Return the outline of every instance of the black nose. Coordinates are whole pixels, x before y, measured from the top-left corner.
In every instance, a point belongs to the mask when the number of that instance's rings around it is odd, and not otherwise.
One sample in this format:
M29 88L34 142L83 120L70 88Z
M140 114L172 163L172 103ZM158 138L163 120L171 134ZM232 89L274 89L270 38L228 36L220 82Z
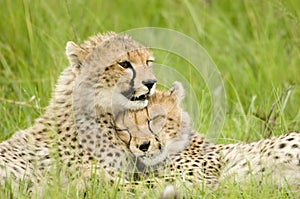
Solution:
M139 150L144 151L142 152L146 152L149 148L150 144L150 141L145 141L140 145L138 146Z
M153 86L157 81L155 80L148 80L146 81L142 81L143 85L144 84L150 91Z

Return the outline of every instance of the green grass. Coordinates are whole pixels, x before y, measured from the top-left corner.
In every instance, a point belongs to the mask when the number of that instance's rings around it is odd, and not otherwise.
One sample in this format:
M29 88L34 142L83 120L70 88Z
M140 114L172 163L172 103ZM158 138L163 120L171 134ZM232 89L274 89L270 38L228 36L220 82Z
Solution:
M64 52L66 42L70 40L79 42L96 33L112 30L116 32L121 32L133 28L154 26L173 29L181 32L191 37L197 41L205 48L220 70L226 90L226 121L218 142L225 143L240 141L253 141L272 135L278 135L288 131L300 130L300 18L299 14L300 2L296 0L278 1L245 0L229 1L203 1L136 1L132 0L98 1L66 1L1 0L0 5L0 81L0 140L6 139L16 131L30 126L48 104L53 88L60 73L68 64ZM192 71L182 69L183 61L172 55L167 55L159 51L154 51L158 62L174 67L188 79L197 93L198 102L201 106L199 112L200 116L195 123L199 131L205 132L209 125L211 106L209 91L200 77L193 75ZM195 190L189 192L187 188L182 188L182 192L194 197L201 196L208 198L279 198L296 197L288 190L278 190L269 186L260 187L254 183L244 185L235 185L231 184L210 194ZM117 192L115 188L101 183L92 185L89 189L94 191L89 198L112 198L119 197L123 198L132 197L127 192ZM63 189L54 186L46 189L45 198L77 198L83 198L73 187ZM272 128L266 131L264 118L270 113L272 105L277 101L271 118L273 122ZM146 197L151 198L153 190L143 188L137 192L137 199L145 191ZM292 85L294 86L287 94L281 94ZM5 189L1 187L0 196L5 196Z

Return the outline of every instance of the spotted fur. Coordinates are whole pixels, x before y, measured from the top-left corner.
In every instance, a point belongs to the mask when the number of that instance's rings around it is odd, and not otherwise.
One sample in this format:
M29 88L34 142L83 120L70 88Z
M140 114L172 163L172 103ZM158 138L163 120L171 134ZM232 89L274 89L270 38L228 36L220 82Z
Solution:
M0 183L4 183L7 179L12 180L13 186L17 186L21 178L30 186L30 182L37 184L47 182L52 170L59 171L66 181L76 179L77 174L82 178L90 176L93 172L100 175L104 174L108 181L117 179L116 173L122 171L131 173L135 172L132 165L138 163L133 154L127 149L127 145L115 135L113 117L125 110L136 110L144 108L148 103L148 99L154 92L156 81L149 63L153 61L151 53L143 46L127 36L118 35L112 33L97 35L90 38L81 45L77 45L73 42L67 42L66 53L71 65L63 71L59 78L51 101L44 114L36 120L33 126L17 132L9 139L0 144Z
M153 167L154 170L158 171L158 176L169 179L180 179L195 186L209 185L207 187L216 188L221 181L229 180L242 183L247 181L253 177L259 180L266 176L271 178L274 183L279 186L291 185L300 186L300 132L294 132L284 135L261 140L256 142L248 143L224 144L216 144L208 142L204 136L197 133L188 128L191 132L182 131L182 126L184 118L178 116L182 115L183 110L177 105L178 101L169 101L168 107L173 103L173 107L178 106L174 111L166 113L164 118L159 118L162 125L159 132L156 133L158 141L162 143L170 142L169 149L182 147L174 141L181 135L189 134L189 143L182 149L174 153L170 150L159 150L162 152L151 156L146 156L144 151L132 150L133 153L142 158L144 163ZM160 111L151 102L147 108L148 114L139 114L139 112L131 112L131 119L138 115L140 123L132 121L133 125L127 129L127 133L139 134L135 130L147 125L150 130L151 126L148 113ZM134 146L140 140L136 140L130 144ZM165 108L166 104L161 103L161 109ZM121 120L127 120L126 116ZM165 118L171 118L171 120L165 120ZM115 125L119 125L118 119ZM154 151L146 151L150 154Z

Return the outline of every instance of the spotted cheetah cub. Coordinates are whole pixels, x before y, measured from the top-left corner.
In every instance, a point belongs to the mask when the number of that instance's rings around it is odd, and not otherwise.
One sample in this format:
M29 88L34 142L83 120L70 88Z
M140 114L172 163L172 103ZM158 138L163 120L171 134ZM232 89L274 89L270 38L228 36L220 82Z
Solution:
M126 121L130 124L127 128L122 127L121 130L126 129L126 134L134 135L135 139L130 142L130 150L138 156L142 158L144 163L151 166L166 178L176 176L183 180L197 186L205 184L213 188L217 186L221 180L233 180L237 182L247 182L250 176L254 176L259 180L264 176L268 176L279 186L283 186L287 183L298 186L300 185L300 133L295 132L250 143L222 144L215 144L208 142L201 134L189 132L185 132L192 129L185 126L183 128L182 124L190 124L183 121L189 116L182 117L182 110L177 103L180 101L170 101L176 109L172 111L161 111L167 109L165 104L158 101L159 109L156 104L150 103L143 115L141 111L135 112L130 112L130 116L124 115L116 121L116 126L121 126L125 125L121 121ZM161 144L161 148L156 149L150 148L146 150L138 144L142 139L142 143L150 143L137 134L141 136L147 127ZM190 138L188 145L180 145L179 139L183 135L189 134ZM159 124L159 128L152 125L152 119L151 115L158 115L155 122ZM173 153L172 149L179 148L181 151ZM164 143L172 143L166 146L163 151ZM155 154L150 156L146 154Z
M107 180L114 180L119 176L115 173L122 171L131 173L135 172L132 165L139 161L127 148L126 144L115 134L113 117L125 110L136 110L145 108L148 103L148 98L154 93L156 81L152 71L151 64L154 59L149 50L126 35L118 35L114 33L109 33L102 35L98 34L90 38L80 45L68 41L66 47L66 54L71 65L63 71L58 80L52 99L44 114L36 120L33 126L17 132L9 139L0 144L0 184L9 179L15 188L22 179L27 183L39 184L48 181L49 174L53 168L65 176L67 181L74 178L88 176L94 171L100 175L104 174Z
M165 93L153 95L149 100L149 105L145 109L138 111L128 111L117 117L116 121L117 133L122 140L128 144L130 150L138 157L142 160L145 165L152 167L157 175L165 178L180 177L186 181L202 183L205 179L207 184L214 184L219 180L221 165L219 153L214 151L214 145L206 141L204 137L199 134L193 132L191 128L189 115L180 107L180 103L184 97L184 90L181 83L175 82L171 91ZM152 144L153 140L144 139L143 133L153 133L153 138L161 143L155 146Z
M163 161L171 154L176 153L185 149L189 143L189 140L192 133L190 126L190 119L188 114L179 106L181 101L184 97L184 91L182 86L179 82L175 82L170 90L166 91L161 91L157 90L155 94L149 97L149 106L139 111L127 111L118 115L115 121L116 125L117 134L122 141L127 144L130 151L136 155L143 162L148 166L153 166ZM149 140L149 135L153 136Z
M275 136L267 139L263 139L252 143L239 143L223 145L216 145L221 148L222 156L224 163L224 167L222 170L222 180L232 179L238 182L243 182L247 180L252 176L256 176L259 181L262 176L269 176L274 183L280 187L284 186L287 184L293 186L300 186L300 132L291 132L291 133L275 137Z

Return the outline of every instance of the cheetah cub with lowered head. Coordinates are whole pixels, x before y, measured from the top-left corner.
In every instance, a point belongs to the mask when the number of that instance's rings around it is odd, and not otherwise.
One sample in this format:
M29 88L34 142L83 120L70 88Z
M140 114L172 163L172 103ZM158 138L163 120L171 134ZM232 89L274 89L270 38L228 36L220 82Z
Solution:
M152 71L151 64L155 60L147 48L127 36L118 35L114 33L109 33L102 35L98 34L90 38L80 45L68 41L66 48L66 53L71 65L63 71L59 78L51 101L44 114L36 120L33 126L17 132L9 139L0 144L0 184L10 179L15 188L21 179L28 183L40 184L46 182L50 173L53 168L68 180L78 177L90 176L94 171L98 174L105 174L106 180L115 180L119 175L115 173L122 171L131 173L135 171L133 165L139 162L139 158L137 158L127 149L127 145L115 134L113 117L125 110L138 110L146 107L148 103L148 98L154 93L156 81ZM142 167L143 163L137 164Z
M218 181L220 170L222 165L218 153L212 150L213 144L206 141L204 137L199 134L193 132L191 128L189 115L180 107L180 103L184 97L184 89L180 82L174 82L172 90L161 95L154 95L149 98L149 104L145 109L137 111L127 111L117 117L116 121L117 133L122 140L129 145L129 149L146 165L152 168L154 172L157 176L169 179L180 176L184 180L200 184L205 180L207 184L214 184ZM143 133L151 132L160 145L151 147L151 140L143 139ZM139 147L141 143L147 144L149 147Z
M165 178L176 176L187 182L197 186L205 184L213 188L217 186L221 180L233 180L237 182L246 182L251 176L255 176L259 180L264 176L269 176L279 186L284 186L286 182L290 185L300 186L300 132L295 132L250 143L222 144L214 144L207 141L202 135L192 132L190 127L186 126L190 122L185 122L188 117L178 105L180 101L171 101L167 104L163 103L159 100L156 104L151 102L146 109L139 111L131 111L120 116L116 121L116 125L119 127L118 134L124 133L131 135L142 135L146 128L153 133L156 138L161 144L160 148L147 150L137 147L141 138L143 143L151 143L139 136L135 136L136 139L129 143L129 147L134 154L142 159L143 163L150 166ZM188 135L190 142L186 145L179 145L183 135ZM180 83L175 83L176 87L182 89L181 93L185 93ZM153 127L152 123L154 118L150 115L154 115L155 121L159 126ZM183 148L180 152L173 153L172 149ZM178 107L168 112L170 106ZM124 128L124 120L129 125ZM166 150L163 150L164 146Z

